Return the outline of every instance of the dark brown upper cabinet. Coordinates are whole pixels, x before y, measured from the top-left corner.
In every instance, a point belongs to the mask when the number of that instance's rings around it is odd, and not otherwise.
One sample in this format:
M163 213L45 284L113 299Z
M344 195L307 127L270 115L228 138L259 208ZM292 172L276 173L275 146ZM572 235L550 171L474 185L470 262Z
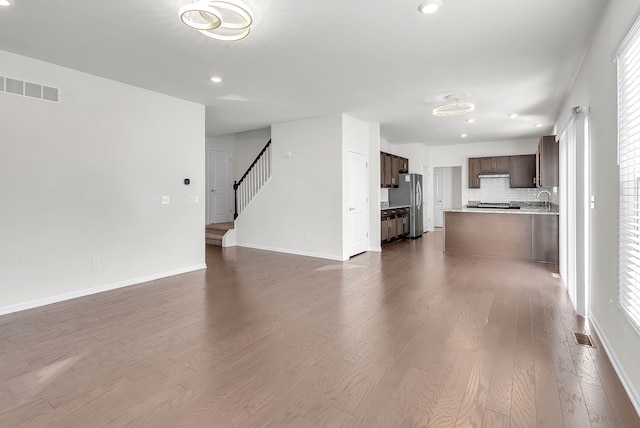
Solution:
M530 155L519 155L510 157L510 188L535 188L537 183L536 178L536 155L532 154Z
M480 168L481 158L469 158L468 163L469 167L468 168L468 179L469 183L468 188L480 188L480 178L479 180Z
M509 173L510 161L510 156L499 156L497 157L484 157L480 158L480 173Z
M555 134L548 136L544 136L540 139L536 155L536 167L537 187L557 187L559 184L559 144L557 143Z

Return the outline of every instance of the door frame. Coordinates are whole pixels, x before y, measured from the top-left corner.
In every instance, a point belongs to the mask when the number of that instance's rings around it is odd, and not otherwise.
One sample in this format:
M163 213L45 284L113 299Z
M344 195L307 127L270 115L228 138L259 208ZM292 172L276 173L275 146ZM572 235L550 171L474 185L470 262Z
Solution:
M434 191L433 195L434 207L434 227L438 227L442 228L444 225L444 217L443 213L444 209L444 167L434 167L433 178L433 187ZM442 199L441 202L440 207L437 200L438 195L438 189ZM443 218L439 226L437 223L440 218Z
M206 163L207 175L206 180L207 184L206 199L206 214L207 224L213 223L213 211L211 208L211 202L212 175L214 171L210 161L210 155L212 151L225 153L229 155L230 166L227 177L229 183L233 183L233 157L234 155L232 151L228 150L213 148L209 148L207 151ZM231 192L229 196L231 205L232 207L235 199L235 195L233 191L233 186L231 186ZM231 213L228 221L233 221L233 213Z
M370 206L369 191L370 187L369 172L369 154L353 150L347 150L347 195L346 202L347 226L346 243L347 257L351 257L355 255L369 250L370 220ZM364 227L366 232L366 237L363 251L354 250L352 246L351 231L352 233L349 205L349 196L350 182L352 179L352 170L349 168L351 153L362 157L365 163L363 195L365 199L365 206L363 211L365 216L365 223Z

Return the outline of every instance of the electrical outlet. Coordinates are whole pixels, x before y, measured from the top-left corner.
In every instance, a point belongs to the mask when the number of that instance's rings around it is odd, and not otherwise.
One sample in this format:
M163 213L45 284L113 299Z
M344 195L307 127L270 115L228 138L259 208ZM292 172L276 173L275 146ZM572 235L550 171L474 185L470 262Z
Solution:
M189 203L198 203L198 195L189 195L188 199L189 201Z
M613 299L609 299L609 316L612 317L613 315L614 302Z
M92 268L95 269L99 269L101 266L101 262L99 258L93 258L92 263Z
M161 202L163 203L161 204L170 204L170 197L168 196L162 196Z

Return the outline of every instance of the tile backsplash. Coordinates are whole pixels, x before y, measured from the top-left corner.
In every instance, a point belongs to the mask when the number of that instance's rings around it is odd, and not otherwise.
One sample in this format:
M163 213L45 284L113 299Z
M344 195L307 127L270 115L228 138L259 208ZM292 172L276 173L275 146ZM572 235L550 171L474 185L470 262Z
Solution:
M485 202L498 202L521 201L536 201L536 194L542 189L530 188L509 188L510 179L507 177L480 178L480 183L481 187L478 189L469 189L469 200ZM540 201L546 201L546 195L542 195Z

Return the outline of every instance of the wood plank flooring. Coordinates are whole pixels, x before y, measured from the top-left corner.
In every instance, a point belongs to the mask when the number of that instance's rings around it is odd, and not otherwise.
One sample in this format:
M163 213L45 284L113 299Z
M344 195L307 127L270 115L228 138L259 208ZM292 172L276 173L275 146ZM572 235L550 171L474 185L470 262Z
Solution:
M596 336L594 348L575 345L572 332L591 333L589 324L574 314L564 287L553 275L555 265L442 253L442 232L433 232L420 239L391 244L381 253L364 253L344 263L241 248L207 247L207 270L187 274L0 317L0 427L81 427L85 426L186 427L604 427L640 427L640 422Z

